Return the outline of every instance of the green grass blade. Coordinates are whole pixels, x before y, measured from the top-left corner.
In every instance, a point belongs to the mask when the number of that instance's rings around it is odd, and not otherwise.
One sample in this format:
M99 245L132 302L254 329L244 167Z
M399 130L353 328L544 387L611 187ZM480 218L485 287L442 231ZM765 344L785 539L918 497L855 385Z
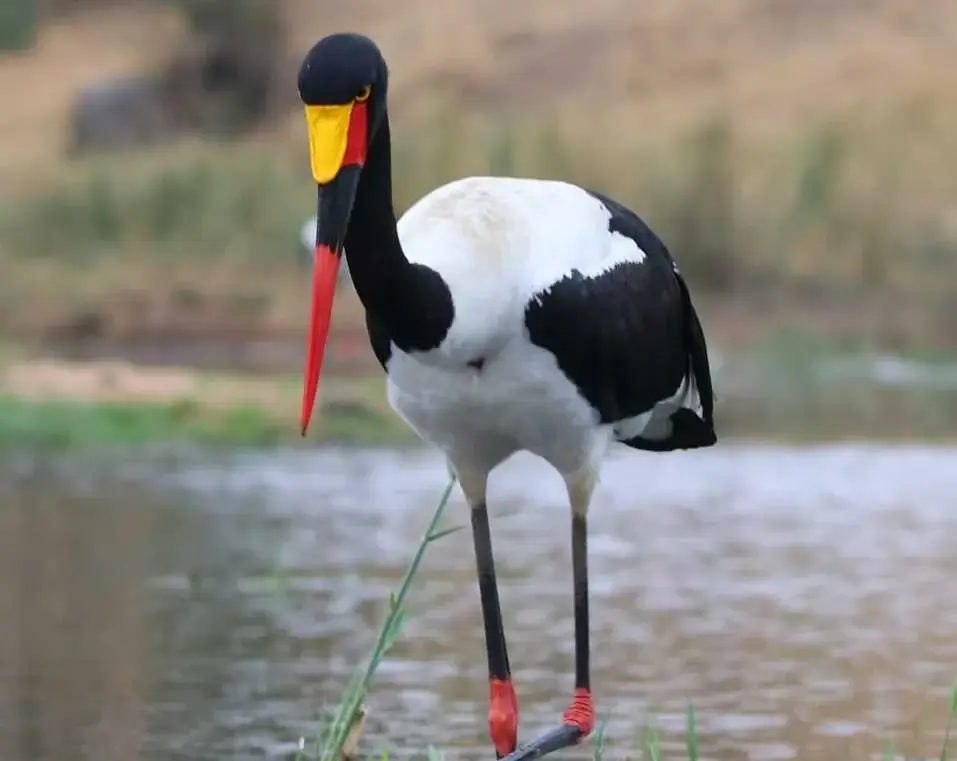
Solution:
M400 632L406 616L403 605L427 547L436 539L436 529L456 482L453 474L436 507L420 542L405 572L397 590L390 593L388 611L368 657L364 668L356 673L346 690L328 730L321 739L321 761L338 761L343 746L365 700L371 680L383 657L394 644Z
M698 761L699 755L696 715L693 704L689 703L686 713L686 720L685 737L687 754L689 761Z
M598 728L593 737L594 750L593 757L593 761L603 761L604 739L607 719L604 719L599 722Z
M896 754L894 747L890 741L885 741L884 743L882 757L883 761L894 761Z
M350 728L355 719L364 698L361 688L361 672L357 671L352 675L341 700L327 727L318 731L317 746L321 748L320 759L334 758L338 759Z
M661 753L660 736L657 728L654 724L650 724L648 728L645 744L645 749L648 756L652 761L661 761Z
M940 757L940 761L947 761L949 757L948 752L951 733L955 718L957 718L957 682L955 682L951 689L951 693L944 739Z
M449 535L457 532L465 528L465 524L460 524L443 529L438 530L431 534L427 538L429 543L436 541Z
M408 618L408 612L405 610L399 610L391 624L389 632L384 644L383 655L387 654L394 645L400 635L405 623Z

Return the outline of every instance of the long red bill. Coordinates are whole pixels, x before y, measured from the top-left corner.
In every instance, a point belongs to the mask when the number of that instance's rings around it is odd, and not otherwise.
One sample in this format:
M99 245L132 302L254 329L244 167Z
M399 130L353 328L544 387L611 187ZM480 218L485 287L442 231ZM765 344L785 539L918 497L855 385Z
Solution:
M329 331L336 285L340 263L340 256L327 245L319 244L315 250L313 272L313 288L311 314L308 337L301 419L301 434L305 437L314 407L323 359Z

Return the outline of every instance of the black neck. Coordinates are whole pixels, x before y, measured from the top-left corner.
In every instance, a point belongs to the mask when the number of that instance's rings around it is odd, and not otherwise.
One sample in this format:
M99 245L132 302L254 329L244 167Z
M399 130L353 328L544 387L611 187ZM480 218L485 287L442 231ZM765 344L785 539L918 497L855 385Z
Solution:
M361 172L344 245L352 279L360 299L367 310L374 312L390 309L390 294L396 290L389 286L398 278L403 277L409 266L398 239L395 214L392 199L391 156L391 143L388 121L384 121L370 145L366 163Z
M392 196L391 139L388 117L385 116L370 145L366 163L362 170L344 243L350 274L360 300L371 318L387 327L394 341L402 348L421 349L434 348L444 337L453 318L451 297L445 284L435 272L427 268L409 263L400 244Z

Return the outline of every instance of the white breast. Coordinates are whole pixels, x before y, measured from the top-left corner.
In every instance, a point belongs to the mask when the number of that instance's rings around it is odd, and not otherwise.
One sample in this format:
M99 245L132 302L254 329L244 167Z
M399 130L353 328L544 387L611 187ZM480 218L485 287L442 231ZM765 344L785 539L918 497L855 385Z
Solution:
M528 302L576 268L585 276L596 276L624 261L641 262L645 255L632 240L608 231L609 213L599 201L572 184L523 179L475 177L447 184L418 201L399 221L398 231L407 258L437 270L451 290L456 316L445 342L433 352L408 355L394 348L389 366L389 396L392 406L417 431L456 459L489 468L522 448L544 457L562 472L570 472L602 458L612 432L597 425L597 415L560 371L552 354L529 343L523 316ZM466 362L481 357L488 362L481 373L468 367Z
M418 434L445 452L454 461L487 471L519 450L527 450L544 458L561 472L570 473L601 459L611 438L611 427L598 427L596 414L579 395L576 388L559 372L551 354L520 339L509 342L481 374L466 368L453 368L422 362L420 358L394 349L389 365L388 390L390 404Z

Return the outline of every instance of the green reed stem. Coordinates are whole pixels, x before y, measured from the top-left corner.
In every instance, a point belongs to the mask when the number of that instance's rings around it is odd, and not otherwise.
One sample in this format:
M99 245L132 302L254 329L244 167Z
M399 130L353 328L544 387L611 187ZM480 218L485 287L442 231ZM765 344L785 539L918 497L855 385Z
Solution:
M696 713L692 703L689 702L686 712L686 723L685 734L686 750L688 761L699 761L699 754L698 735Z
M940 757L940 761L948 761L949 757L949 747L952 728L957 717L957 681L951 687L950 701L943 745Z
M320 740L321 761L338 761L350 730L358 718L372 678L379 664L396 641L406 617L404 601L415 577L426 549L429 545L447 535L456 529L436 531L438 524L456 482L456 476L450 473L450 479L438 503L420 542L407 567L398 589L390 593L388 613L381 626L364 668L352 678L333 718ZM296 761L301 761L304 753L301 749Z

